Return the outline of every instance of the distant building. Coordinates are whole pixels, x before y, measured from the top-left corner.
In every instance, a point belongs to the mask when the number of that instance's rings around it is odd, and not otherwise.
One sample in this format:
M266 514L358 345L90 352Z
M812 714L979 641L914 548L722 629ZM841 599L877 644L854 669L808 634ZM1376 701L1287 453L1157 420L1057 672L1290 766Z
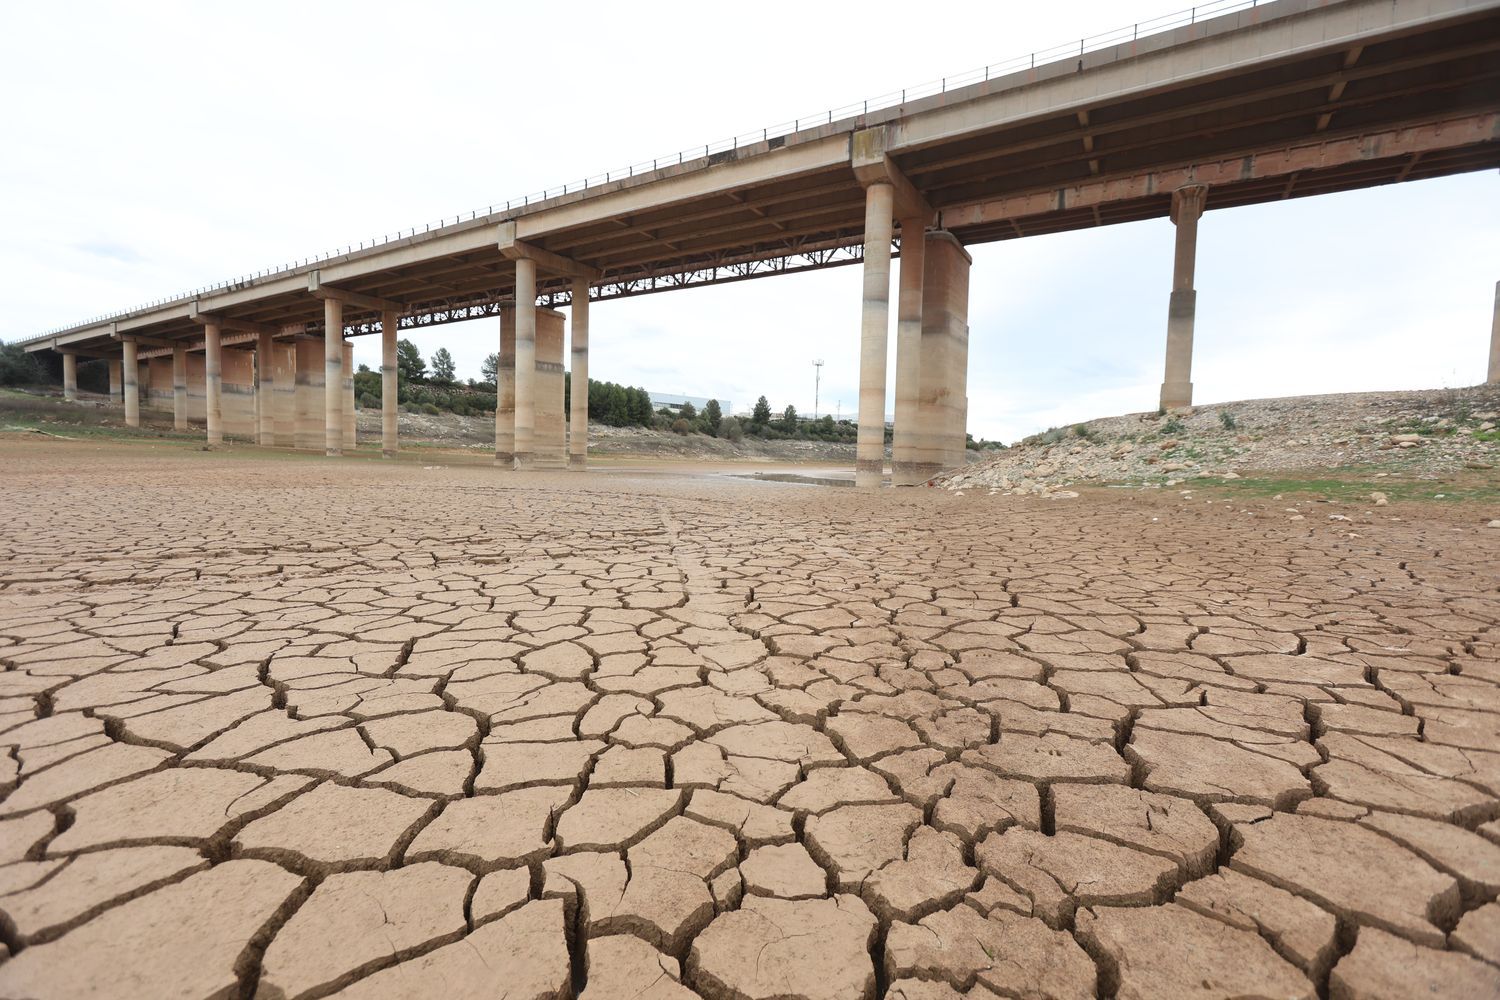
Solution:
M695 397L664 393L648 390L653 410L658 410L664 407L675 412L680 411L685 404L691 404L697 412L701 412L709 401L708 398ZM724 399L718 399L722 414L728 415L733 412L733 405L731 401Z

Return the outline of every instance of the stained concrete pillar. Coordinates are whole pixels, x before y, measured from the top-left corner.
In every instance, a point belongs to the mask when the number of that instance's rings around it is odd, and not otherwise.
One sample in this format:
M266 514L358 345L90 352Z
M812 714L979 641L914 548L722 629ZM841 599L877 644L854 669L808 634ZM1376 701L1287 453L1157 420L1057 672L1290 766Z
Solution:
M172 382L174 430L185 431L188 427L188 382L187 349L185 345L175 344L172 349Z
M1487 384L1500 384L1500 282L1496 282L1496 288L1487 377Z
M395 459L398 453L398 390L397 341L399 318L396 312L383 312L382 317L382 454L384 458Z
M63 355L63 377L64 397L66 402L77 402L77 355L66 351Z
M139 366L137 345L135 341L127 339L123 343L123 388L125 424L130 427L138 427L140 422L139 405Z
M298 339L296 343L297 427L296 446L299 450L318 451L326 448L325 375L324 342L312 337Z
M895 418L892 454L892 483L896 486L921 484L927 478L915 466L918 435L921 348L925 237L925 221L920 217L902 219L901 225L901 248L897 330L897 366L895 384Z
M325 454L333 458L342 454L343 418L339 392L342 380L343 338L342 302L331 297L324 300L324 404Z
M587 466L589 385L588 365L589 281L583 278L575 278L572 285L571 328L571 376L568 465L571 470L584 471Z
M219 444L223 440L222 417L222 376L221 329L217 323L206 323L205 328L205 374L207 441L209 445Z
M170 355L152 357L145 365L147 374L145 384L147 388L143 404L155 410L166 411L171 409L173 400L172 391L172 360Z
M273 355L275 349L273 334L263 331L258 334L255 358L256 384L257 440L261 446L270 447L275 445L275 408L276 378Z
M357 437L357 425L355 405L353 343L345 339L342 344L342 379L340 393L342 416L343 448L351 452L356 451Z
M519 257L516 261L515 386L514 451L516 468L522 471L534 466L534 448L536 381L536 269L534 260Z
M297 429L297 360L296 341L273 344L271 365L274 381L273 403L275 434L275 444L280 448L298 448Z
M1161 387L1160 406L1167 410L1191 406L1192 400L1191 366L1196 298L1194 278L1198 221L1205 207L1207 187L1193 184L1173 191L1170 215L1176 227L1173 279L1169 308L1164 382Z
M923 267L924 271L920 331L918 397L913 448L909 474L915 482L924 482L940 471L963 464L966 416L967 316L969 255L953 234L939 230L926 235Z
M860 382L855 480L858 487L878 488L883 481L886 368L889 310L889 277L894 193L891 183L870 183L866 188L866 208L864 238Z
M563 356L565 336L565 320L563 314L551 309L537 310L536 325L536 355L534 385L533 468L562 469L567 468L567 452L564 404L565 393Z
M495 446L495 464L502 469L514 470L515 422L515 311L513 307L503 307L499 317L498 359L496 374Z

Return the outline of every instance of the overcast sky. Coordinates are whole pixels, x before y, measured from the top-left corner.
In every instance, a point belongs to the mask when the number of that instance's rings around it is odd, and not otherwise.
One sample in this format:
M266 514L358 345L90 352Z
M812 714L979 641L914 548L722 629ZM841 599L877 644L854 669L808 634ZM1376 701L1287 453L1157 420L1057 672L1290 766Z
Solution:
M572 180L1172 12L1172 0L957 4L860 3L497 5L492 3L6 4L0 14L0 289L0 339L12 339ZM1303 200L1205 214L1200 230L1195 380L1198 403L1308 392L1470 385L1483 380L1495 284L1500 277L1500 184L1491 172ZM1161 220L971 248L970 432L1007 441L1048 426L1156 406L1171 268L1171 223ZM811 411L814 358L824 358L822 410L854 411L858 386L859 269L849 268L599 303L591 315L592 376L660 391L722 397L745 409L758 394ZM438 327L412 336L426 356L445 345L469 378L497 340L494 320ZM361 338L355 357L378 368L378 342Z

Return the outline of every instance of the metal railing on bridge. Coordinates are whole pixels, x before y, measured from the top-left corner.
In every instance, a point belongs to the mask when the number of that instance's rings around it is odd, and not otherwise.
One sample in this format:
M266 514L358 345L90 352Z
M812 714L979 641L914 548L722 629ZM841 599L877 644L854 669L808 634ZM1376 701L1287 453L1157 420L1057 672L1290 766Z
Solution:
M327 261L346 259L351 255L449 226L501 214L564 195L583 192L602 185L773 139L941 94L964 87L1183 28L1214 17L1254 8L1271 0L1213 0L1186 9L929 82L758 129L712 143L697 146L489 205L486 209L444 218L224 281L147 302L127 310L100 315L46 332L34 339L113 320L172 303L190 301L208 293L241 287Z

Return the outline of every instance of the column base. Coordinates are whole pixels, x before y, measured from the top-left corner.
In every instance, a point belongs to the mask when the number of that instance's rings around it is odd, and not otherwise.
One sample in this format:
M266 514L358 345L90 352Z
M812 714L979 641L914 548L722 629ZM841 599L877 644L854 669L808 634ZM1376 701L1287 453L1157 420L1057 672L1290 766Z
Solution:
M587 471L587 461L586 456L574 455L569 455L568 468L572 471Z
M1160 409L1169 410L1188 408L1192 406L1193 382L1164 382L1161 387L1160 400Z
M902 461L892 463L892 486L921 486L943 470L939 463Z
M880 488L884 482L884 460L857 460L855 470L855 485L859 488Z
M342 448L325 448L325 457L342 457Z
M385 459L390 459L395 460L398 456L398 452L393 449L382 449L382 457Z
M513 470L516 466L514 453L497 451L495 454L494 462L497 467L506 470Z
M514 452L515 464L516 471L528 471L534 468L535 461L534 454L530 452Z

